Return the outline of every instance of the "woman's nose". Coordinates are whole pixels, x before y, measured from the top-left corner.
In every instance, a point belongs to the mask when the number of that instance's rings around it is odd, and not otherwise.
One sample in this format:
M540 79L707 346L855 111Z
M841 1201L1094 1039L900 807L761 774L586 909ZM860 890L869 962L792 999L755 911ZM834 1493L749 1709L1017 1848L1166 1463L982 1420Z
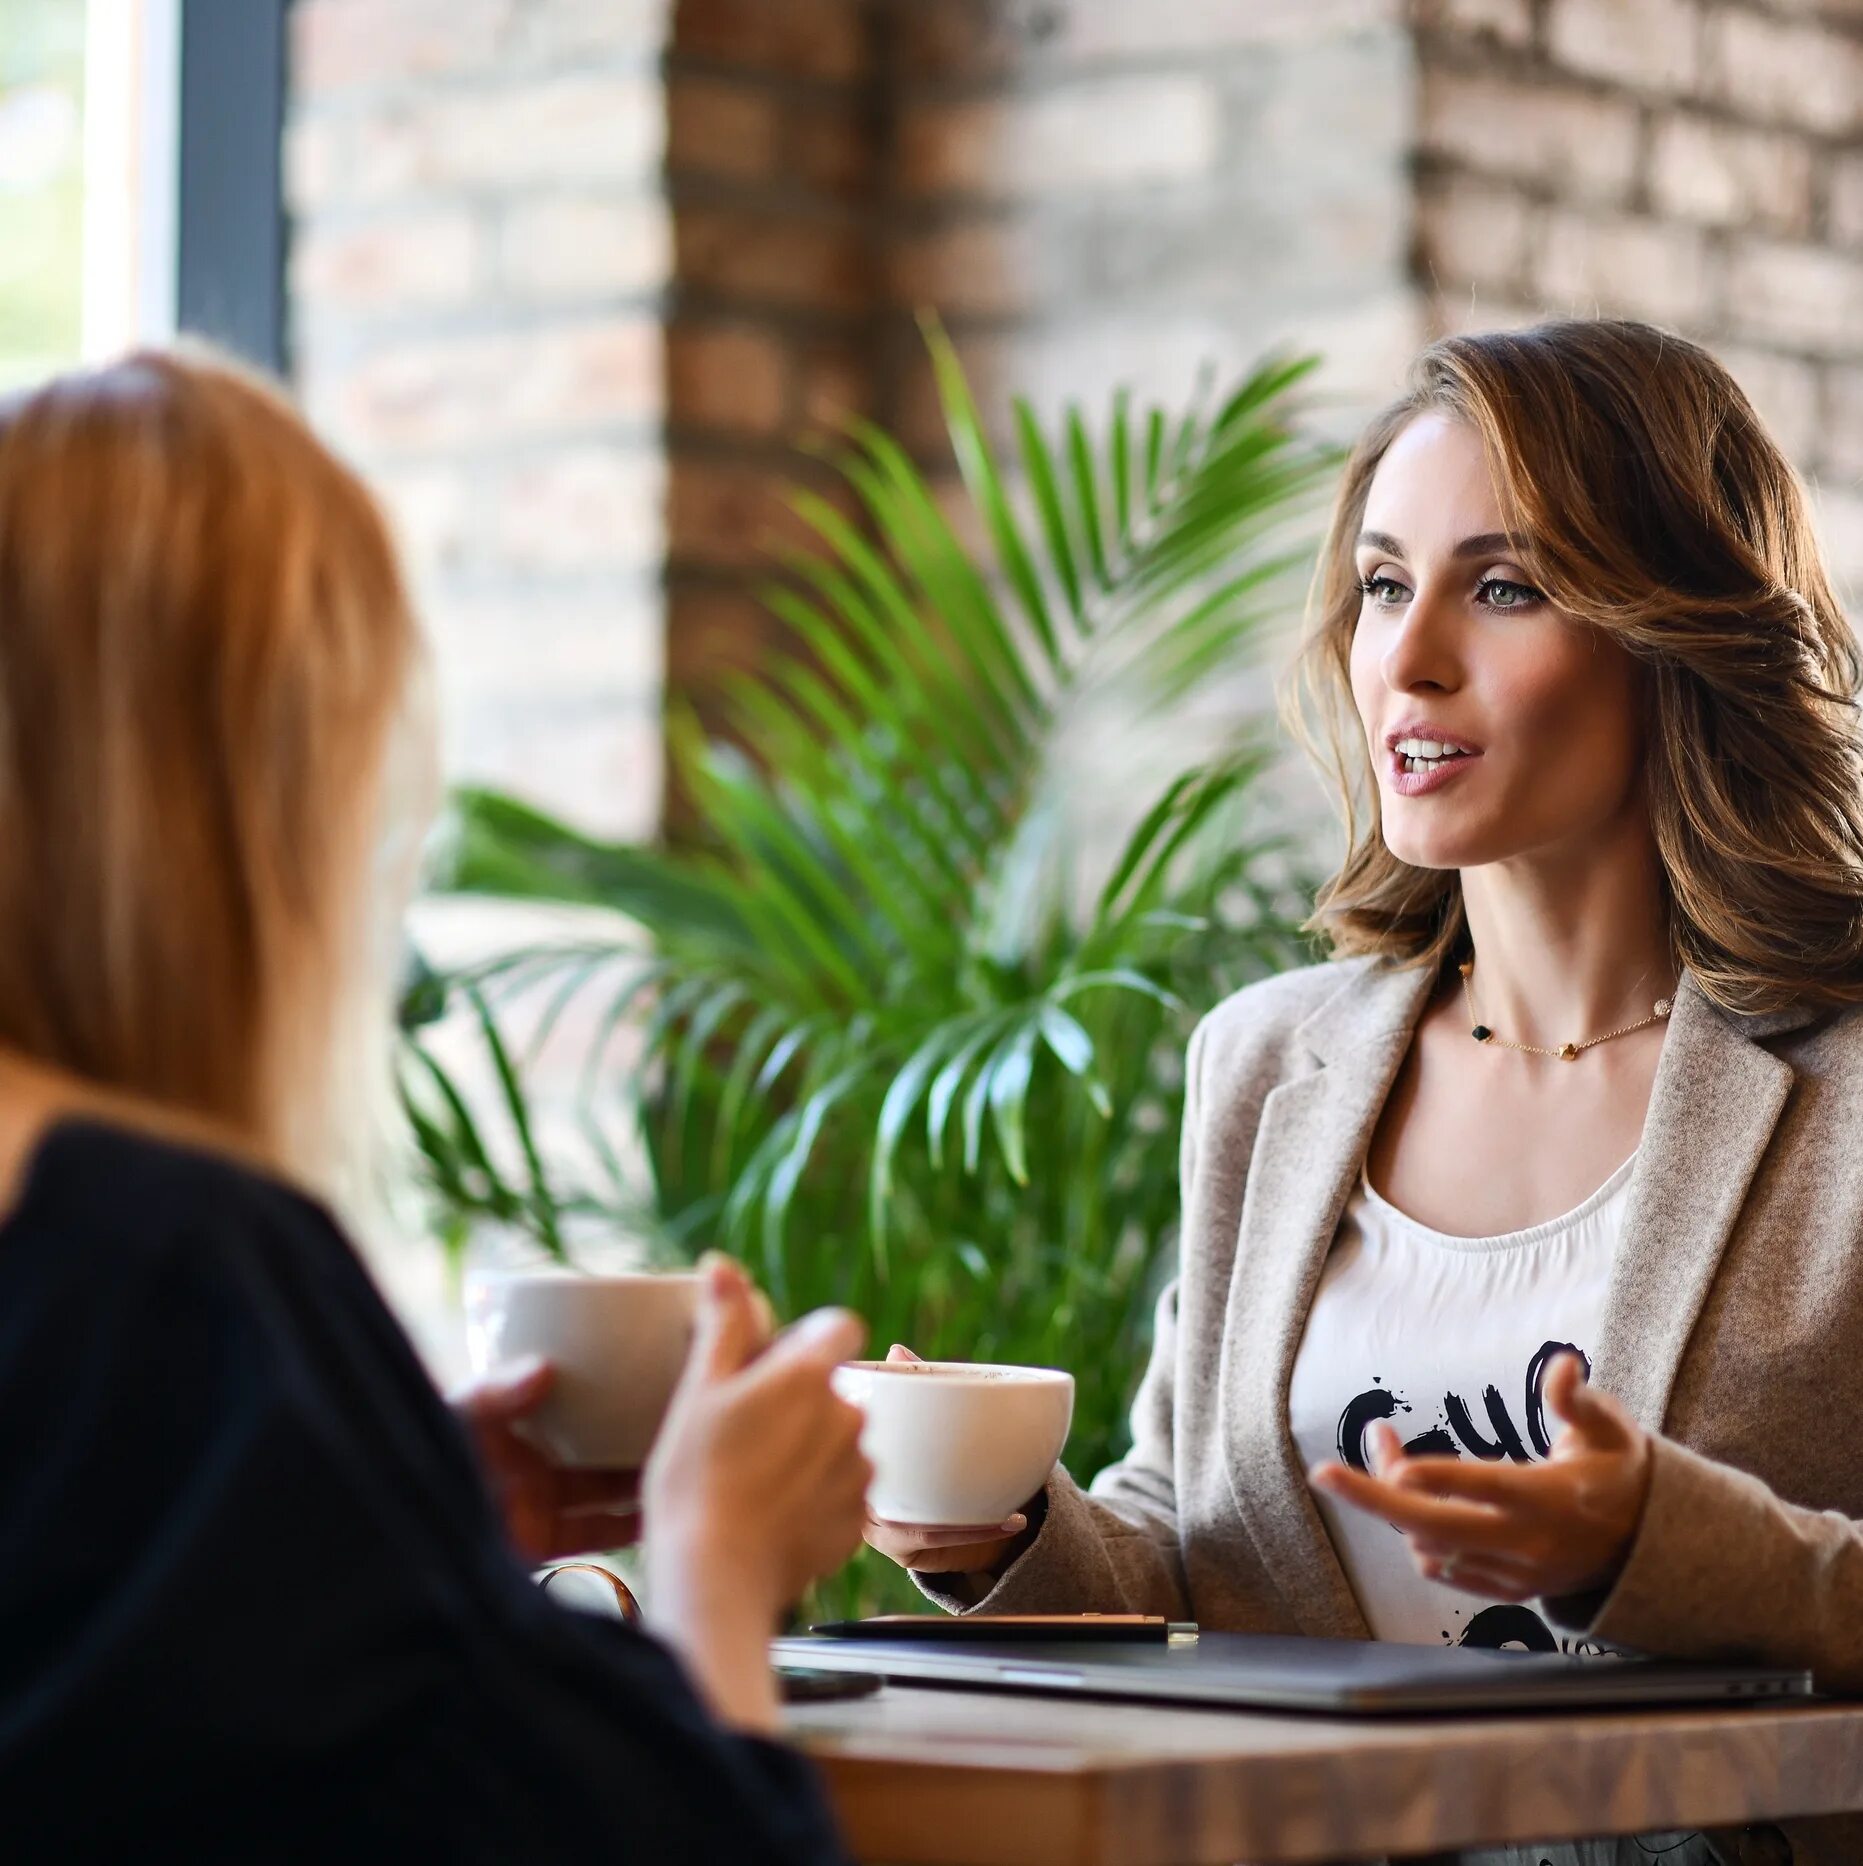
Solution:
M1419 592L1405 608L1401 619L1389 638L1382 664L1383 677L1389 689L1395 692L1426 690L1442 692L1453 691L1461 682L1460 653L1454 622L1447 606Z

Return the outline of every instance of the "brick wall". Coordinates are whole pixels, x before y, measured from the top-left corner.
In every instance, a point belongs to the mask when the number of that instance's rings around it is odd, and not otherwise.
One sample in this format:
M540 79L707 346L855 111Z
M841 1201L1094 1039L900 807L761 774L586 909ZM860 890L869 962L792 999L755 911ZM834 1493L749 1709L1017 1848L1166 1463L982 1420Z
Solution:
M1863 7L1845 0L1428 0L1420 9L1419 273L1437 328L1475 327L1528 319L1550 309L1646 316L1706 341L1732 366L1794 459L1817 483L1827 543L1841 577L1863 594L1863 85Z
M937 429L910 313L935 305L988 390L1026 390L1041 407L1073 394L1097 403L1117 381L1169 399L1188 394L1200 365L1239 369L1270 347L1298 343L1328 352L1331 389L1349 403L1382 392L1421 332L1408 273L1413 80L1409 40L1394 0L1146 0L898 0L886 13L895 146L887 248L889 323L885 412L923 445Z
M661 306L673 272L672 224L661 186L667 99L657 70L667 28L665 0L298 0L294 7L287 193L292 216L290 345L309 413L382 491L402 529L436 647L452 772L517 789L598 829L650 835L659 818L662 679L666 359Z

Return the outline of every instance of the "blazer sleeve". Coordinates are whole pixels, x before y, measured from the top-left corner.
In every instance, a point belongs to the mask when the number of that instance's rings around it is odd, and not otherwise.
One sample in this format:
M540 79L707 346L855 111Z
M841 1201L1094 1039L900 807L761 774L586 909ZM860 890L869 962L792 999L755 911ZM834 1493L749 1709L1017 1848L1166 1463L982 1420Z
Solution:
M1150 1613L1181 1620L1191 1617L1178 1528L1175 1439L1179 1346L1178 1310L1181 1275L1165 1288L1157 1305L1152 1353L1131 1413L1132 1447L1125 1457L1099 1474L1085 1491L1059 1466L1031 1510L1040 1523L1035 1539L985 1593L969 1576L914 1574L927 1598L955 1613L1110 1612ZM1180 1150L1180 1209L1188 1209L1198 1164L1204 1025L1192 1037L1186 1061L1186 1098Z
M1656 1436L1645 1510L1625 1567L1608 1591L1545 1601L1544 1605L1559 1625L1601 1641L1676 1658L1716 1658L1810 1668L1822 1689L1851 1693L1863 1687L1863 1524L1842 1515L1789 1504L1756 1477Z

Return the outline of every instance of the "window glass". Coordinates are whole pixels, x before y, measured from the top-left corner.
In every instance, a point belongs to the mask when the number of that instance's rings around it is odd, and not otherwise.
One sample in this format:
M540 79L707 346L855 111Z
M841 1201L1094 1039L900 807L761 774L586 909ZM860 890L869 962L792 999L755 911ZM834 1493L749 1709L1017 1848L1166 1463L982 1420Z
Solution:
M0 387L28 380L74 361L80 354L83 325L83 119L86 10L83 0L6 0L0 15Z

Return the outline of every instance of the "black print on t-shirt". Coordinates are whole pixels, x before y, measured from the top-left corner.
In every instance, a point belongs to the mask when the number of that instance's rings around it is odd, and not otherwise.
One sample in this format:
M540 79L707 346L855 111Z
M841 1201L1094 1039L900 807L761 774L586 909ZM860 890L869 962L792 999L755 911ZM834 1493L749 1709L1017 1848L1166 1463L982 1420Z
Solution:
M1480 1610L1471 1618L1458 1643L1465 1646L1499 1649L1512 1646L1530 1651L1551 1652L1559 1650L1558 1639L1540 1616L1522 1604L1497 1603Z
M1442 1396L1443 1421L1404 1441L1405 1452L1417 1455L1470 1456L1482 1460L1526 1463L1549 1456L1550 1438L1545 1420L1543 1386L1552 1358L1563 1352L1577 1353L1587 1378L1592 1368L1588 1357L1573 1344L1548 1340L1531 1358L1523 1382L1523 1412L1527 1438L1524 1444L1498 1388L1490 1384L1482 1390L1481 1402L1492 1438L1481 1432L1462 1396L1452 1392ZM1376 1384L1350 1401L1339 1418L1335 1443L1339 1460L1354 1470L1367 1471L1366 1435L1374 1424L1414 1410L1406 1399Z
M1484 1387L1479 1400L1487 1424L1484 1432L1462 1394L1444 1393L1438 1420L1402 1442L1406 1453L1528 1463L1548 1457L1551 1445L1542 1396L1546 1374L1555 1355L1575 1352L1589 1378L1591 1361L1575 1344L1548 1340L1532 1355L1525 1373L1522 1392L1524 1439L1498 1387ZM1532 1651L1560 1651L1564 1644L1540 1616L1524 1605L1500 1603L1475 1612L1454 1643L1483 1648L1517 1647ZM1367 1435L1375 1424L1415 1410L1403 1396L1378 1383L1352 1398L1340 1415L1335 1436L1338 1460L1357 1471L1368 1470Z

